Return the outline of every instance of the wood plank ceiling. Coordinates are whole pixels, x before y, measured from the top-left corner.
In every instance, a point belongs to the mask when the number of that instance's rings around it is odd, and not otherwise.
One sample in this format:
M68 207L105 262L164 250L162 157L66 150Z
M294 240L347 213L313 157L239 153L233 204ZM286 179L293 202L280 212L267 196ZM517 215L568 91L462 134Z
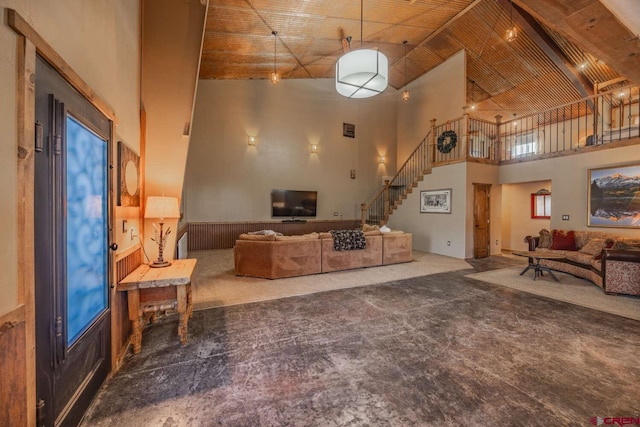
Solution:
M634 64L640 70L640 44L637 37L617 20L598 0L561 1L547 0L515 0L512 5L508 0L364 0L361 25L361 0L210 0L200 68L200 79L267 79L274 66L283 79L310 78L334 78L336 60L343 52L343 39L352 36L350 48L378 48L390 59L389 84L398 90L426 73L462 49L467 50L467 102L476 105L476 112L487 117L496 115L527 114L574 101L592 93L593 84L621 77L629 78L617 85L640 83L640 74L634 73ZM505 40L505 31L512 21L519 29L518 39L510 43ZM590 37L608 38L612 32L616 38L607 42L611 52L601 49L602 41ZM405 75L404 40L408 42ZM573 20L573 27L558 25ZM598 54L608 57L604 62Z

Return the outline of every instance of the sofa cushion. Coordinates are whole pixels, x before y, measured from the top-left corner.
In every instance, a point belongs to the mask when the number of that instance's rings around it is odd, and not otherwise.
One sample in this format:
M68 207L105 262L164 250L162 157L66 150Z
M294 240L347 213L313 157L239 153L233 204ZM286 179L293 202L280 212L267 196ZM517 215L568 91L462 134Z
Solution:
M566 251L565 255L567 259L584 265L587 266L591 265L591 261L594 259L592 255L588 254L578 251Z
M588 241L579 251L579 252L593 256L601 253L605 246L605 239L596 238Z
M576 251L575 235L572 230L567 231L565 230L553 230L552 244L550 249L559 250Z
M285 236L275 236L275 240L278 241L289 241L310 240L315 240L319 239L319 235L316 231L311 233L301 235Z
M537 247L542 248L550 248L552 243L551 237L551 233L547 230L545 229L541 229L539 235L539 242Z
M246 234L255 235L283 235L282 233L274 231L274 230L263 229L263 230L249 232Z
M238 240L260 241L275 241L276 239L276 235L262 235L252 234L242 233L238 238Z

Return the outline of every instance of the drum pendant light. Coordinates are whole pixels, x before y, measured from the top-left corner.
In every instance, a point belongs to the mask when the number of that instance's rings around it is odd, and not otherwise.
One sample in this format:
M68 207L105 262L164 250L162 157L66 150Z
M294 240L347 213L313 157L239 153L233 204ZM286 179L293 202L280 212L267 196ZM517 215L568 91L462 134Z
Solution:
M351 51L339 58L336 64L336 70L335 79L337 92L341 95L350 98L366 98L371 97L383 92L386 88L388 83L388 61L387 57L376 49L362 49L363 2L363 0L361 0L361 48L357 50Z

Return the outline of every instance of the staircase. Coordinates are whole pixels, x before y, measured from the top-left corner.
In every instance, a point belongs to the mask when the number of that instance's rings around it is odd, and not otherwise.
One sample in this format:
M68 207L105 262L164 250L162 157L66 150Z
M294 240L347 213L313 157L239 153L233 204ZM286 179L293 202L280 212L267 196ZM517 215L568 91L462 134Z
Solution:
M377 225L382 225L386 224L390 216L402 203L424 177L425 174L430 174L431 170L428 147L432 132L431 130L411 154L403 165L396 174L390 181L385 181L385 185L375 197L368 203L361 204L362 216L362 224Z

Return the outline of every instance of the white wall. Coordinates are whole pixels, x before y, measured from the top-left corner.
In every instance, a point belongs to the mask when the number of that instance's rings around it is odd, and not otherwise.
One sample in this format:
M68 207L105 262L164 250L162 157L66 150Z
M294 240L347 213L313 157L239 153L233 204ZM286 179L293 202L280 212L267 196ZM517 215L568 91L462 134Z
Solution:
M0 269L3 273L0 282L0 314L17 305L17 237L15 224L20 220L17 216L17 159L16 50L16 33L5 24L6 7L14 9L45 39L97 94L113 108L119 120L116 137L125 141L134 150L139 151L139 85L138 81L139 37L139 6L137 1L121 0L100 0L92 1L70 0L58 0L54 2L38 0L0 0L0 12L3 18L0 27L0 114L2 122L0 129L0 207L0 222L4 223L3 243L0 247ZM116 210L116 216L129 215ZM114 144L114 159L118 145Z
M413 249L441 254L459 258L465 258L466 240L466 232L465 228L468 197L466 188L467 178L466 163L458 163L451 165L434 168L432 174L426 175L424 179L408 196L391 216L388 225L391 229L397 229L412 233ZM450 214L434 213L420 213L420 191L446 189L452 188L452 205Z
M506 184L502 185L502 218L503 216L502 226L503 248L506 250L528 250L528 245L524 241L524 237L528 235L538 236L540 229L550 229L550 219L531 219L531 194L536 192L541 189L546 189L551 191L551 212L554 213L557 197L558 197L552 189L552 181L543 181L527 182L516 184Z
M430 129L430 121L436 118L436 124L442 124L449 120L461 117L466 100L465 64L466 62L465 51L463 50L449 58L444 62L408 85L411 95L410 101L401 101L401 91L398 92L397 100L398 106L398 151L397 158L399 167L404 163L409 155L418 145L428 133Z
M550 180L552 184L552 213L549 228L554 229L568 229L579 230L596 229L627 236L640 237L640 230L625 228L611 228L587 227L588 170L591 169L628 163L640 159L640 145L630 146L544 160L500 166L500 182L504 184L520 183L533 181ZM519 233L524 237L528 232L523 234L516 230L512 230L512 234ZM569 215L569 220L562 220L562 215Z
M185 211L188 222L267 220L271 218L270 194L272 189L318 190L318 219L360 218L360 205L382 186L382 176L395 174L396 108L396 91L390 87L381 95L363 100L343 98L336 93L333 80L324 79L318 80L284 80L275 87L267 80L224 81L202 80L198 84L192 134L185 177ZM356 124L356 138L347 138L342 135L343 122ZM257 146L247 146L248 135L257 137ZM310 153L310 144L318 144L318 154ZM387 164L379 164L378 159L384 153ZM356 169L356 180L350 178L351 169Z

